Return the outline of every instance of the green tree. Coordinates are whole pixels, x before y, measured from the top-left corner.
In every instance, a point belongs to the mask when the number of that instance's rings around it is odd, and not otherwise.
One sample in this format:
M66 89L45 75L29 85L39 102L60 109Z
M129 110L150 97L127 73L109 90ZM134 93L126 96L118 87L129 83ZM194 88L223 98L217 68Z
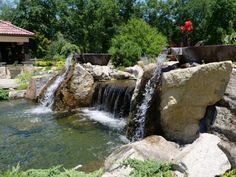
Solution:
M221 39L224 34L229 34L233 32L234 29L236 32L236 1L234 0L216 0L216 2L212 7L212 14L208 22L208 26L207 30L209 34L209 44L218 44L222 42L222 40Z
M154 28L148 25L144 20L140 19L130 19L126 25L121 26L119 33L112 39L112 45L110 49L109 48L109 52L112 56L112 60L115 66L130 66L134 64L139 60L141 56L148 56L153 57L158 56L161 51L164 47L166 47L167 38L160 33Z

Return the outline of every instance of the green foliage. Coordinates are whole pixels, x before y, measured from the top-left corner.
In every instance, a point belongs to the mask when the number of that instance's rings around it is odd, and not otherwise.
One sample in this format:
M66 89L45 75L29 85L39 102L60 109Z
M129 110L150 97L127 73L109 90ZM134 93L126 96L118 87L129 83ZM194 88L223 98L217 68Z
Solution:
M56 62L56 66L57 70L62 70L64 68L65 64L65 59L58 59Z
M236 169L233 169L227 172L223 175L220 176L223 177L236 177Z
M229 35L227 35L223 36L223 41L221 41L225 44L231 45L230 44L236 45L236 32L234 32Z
M34 39L35 43L36 51L34 55L38 58L42 58L45 57L48 52L50 43L50 40L49 39L45 37L45 35L38 32L36 32L35 35L35 41Z
M68 169L70 170L65 169L61 170L61 166L58 166L47 169L32 169L25 171L20 171L20 169L19 164L17 167L13 167L12 169L5 172L0 176L5 177L100 177L102 176L103 170L101 169L97 171L90 173L86 173L74 170L75 169Z
M109 48L109 52L112 56L112 60L115 66L130 66L135 64L140 58L142 56L146 55L152 57L158 56L161 50L167 45L167 41L166 37L165 37L154 28L150 27L147 23L140 19L132 19L128 21L127 25L123 25L120 29L119 34L115 36L112 40L112 45L110 49Z
M19 85L18 89L20 90L24 90L27 89L29 82L29 81L33 74L29 72L20 72L22 73L18 75L16 79L17 79L17 82Z
M149 160L141 161L134 159L130 159L123 163L128 166L128 165L133 168L133 170L130 175L132 177L171 177L173 176L173 172L171 171L172 167L172 165L168 163L161 163L153 160Z
M53 65L53 61L47 60L40 60L42 61L37 61L33 64L36 66L40 66L43 67L52 66Z
M79 47L73 44L72 44L66 40L62 34L63 33L59 33L61 32L57 33L56 39L51 43L50 48L48 53L47 58L50 58L56 60L59 58L64 58L68 56L69 54L74 53L80 53L80 51Z
M3 100L8 100L9 98L9 91L5 90L1 88L0 89L0 101Z

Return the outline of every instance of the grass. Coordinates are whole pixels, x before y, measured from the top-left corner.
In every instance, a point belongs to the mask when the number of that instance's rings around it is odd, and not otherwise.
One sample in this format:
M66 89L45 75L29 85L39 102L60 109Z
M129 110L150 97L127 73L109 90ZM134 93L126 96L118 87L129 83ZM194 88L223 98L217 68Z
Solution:
M9 91L7 90L3 90L5 89L0 88L0 101L3 100L8 100L9 98Z
M236 177L236 169L233 169L227 172L223 175L219 176L222 177Z
M30 78L32 77L32 73L28 72L20 72L22 73L18 75L17 78L17 83L19 84L18 89L19 90L23 90L27 89L29 82Z
M19 165L16 165L18 166L12 168L12 169L0 174L1 177L101 177L103 173L103 171L102 169L95 171L91 173L87 173L79 171L77 171L73 169L62 169L61 166L58 166L47 169L32 169L25 171L21 171Z

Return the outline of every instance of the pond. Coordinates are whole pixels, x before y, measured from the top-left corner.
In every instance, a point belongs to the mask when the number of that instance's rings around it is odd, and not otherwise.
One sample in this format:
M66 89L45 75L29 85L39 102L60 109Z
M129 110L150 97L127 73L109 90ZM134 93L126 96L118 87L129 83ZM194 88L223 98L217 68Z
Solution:
M37 168L48 168L57 165L62 165L66 168L72 168L78 165L83 165L82 170L87 171L93 170L101 166L106 156L119 146L123 144L124 134L122 131L125 125L125 121L111 118L105 113L88 108L79 110L75 113L71 114L56 114L52 112L44 110L41 113L34 111L39 109L38 105L26 100L13 100L15 101L0 102L0 171L5 170L17 165L19 162L22 169Z

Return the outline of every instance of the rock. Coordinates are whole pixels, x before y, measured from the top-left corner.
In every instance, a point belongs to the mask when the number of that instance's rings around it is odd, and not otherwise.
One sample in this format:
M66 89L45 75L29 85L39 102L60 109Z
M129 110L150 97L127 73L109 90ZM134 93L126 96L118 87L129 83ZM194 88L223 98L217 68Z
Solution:
M214 134L220 137L222 140L220 144L221 148L224 150L228 157L230 161L233 168L236 168L236 68L233 68L229 83L228 84L226 91L223 97L216 105L209 107L208 108L205 117L202 122L205 124L204 127L204 131L206 131Z
M108 66L93 65L89 63L87 63L82 66L93 76L95 80L110 80L110 78L111 68Z
M49 80L51 79L52 75L48 74L44 74L44 75L37 76L33 76L30 80L29 85L27 89L25 97L29 99L35 100L36 99L37 99L42 90Z
M148 81L153 75L154 71L156 67L156 64L152 63L150 64L145 66L143 71L140 75L136 82L136 85L132 96L130 109L130 113L128 117L128 125L126 134L129 139L132 140L132 136L133 137L137 127L137 125L135 121L137 111L139 107L140 107L144 97L145 87L145 86ZM160 134L158 133L160 130L160 126L158 126L158 122L160 122L157 118L158 113L158 109L156 109L158 98L157 100L156 94L153 99L154 103L147 112L147 123L148 125L145 134L145 136L156 134Z
M227 102L230 109L231 110L236 114L236 68L233 68L232 73L230 77L230 80L227 86L227 88L224 95L223 100L226 104Z
M229 161L224 153L218 146L221 140L217 136L209 134L201 134L199 138L192 144L186 147L175 157L175 161L185 168L186 168L188 177L213 177L224 174L225 172L231 168L230 162Z
M131 79L132 77L132 75L130 73L118 70L119 71L114 71L109 75L114 79L120 80L119 79L121 80L122 79Z
M10 69L8 69L4 66L5 67L0 67L0 79L11 79L11 74L9 70Z
M136 65L132 67L129 67L125 68L125 72L131 73L130 74L135 76L135 79L140 79L141 78L143 74L143 70L142 67L138 66L140 65Z
M0 88L8 89L13 88L17 88L18 86L17 80L15 79L0 79Z
M69 73L66 79L65 80L61 85L58 90L55 97L54 109L58 111L80 107L86 107L91 105L93 92L94 90L93 85L94 87L94 79L92 75L87 71L84 69L82 65L78 64L76 64L72 70Z
M169 142L163 138L164 137L154 135L146 138L140 141L139 141L125 145L121 147L115 151L106 159L105 164L105 170L109 172L113 172L112 171L117 169L118 168L122 168L122 166L121 162L122 162L129 159L130 158L132 159L145 160L149 159L161 161L172 161L173 157L178 153L180 152L177 145L175 143Z
M15 99L24 98L26 93L26 90L12 90L14 91L9 91L9 98L11 99Z
M214 104L221 99L224 94L227 85L229 81L230 76L232 69L232 63L228 61L224 62L211 63L189 68L183 69L179 69L163 73L161 91L162 89L161 98L161 126L164 132L164 136L168 139L178 141L187 142L191 142L195 140L198 136L199 128L199 124L200 120L204 117L206 110L207 106Z

